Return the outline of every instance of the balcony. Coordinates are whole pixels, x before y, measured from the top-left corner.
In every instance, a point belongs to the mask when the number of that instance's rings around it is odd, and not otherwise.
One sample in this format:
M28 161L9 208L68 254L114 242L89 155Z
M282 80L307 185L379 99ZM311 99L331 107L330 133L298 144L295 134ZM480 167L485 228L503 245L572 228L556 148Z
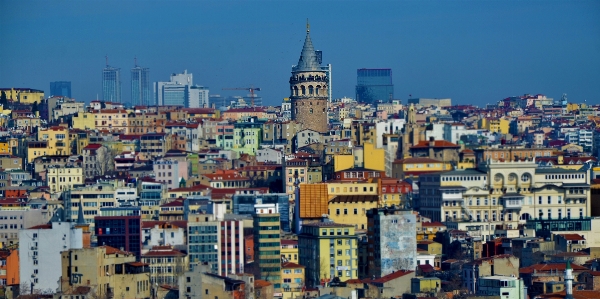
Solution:
M503 200L503 205L504 209L514 209L519 210L522 208L524 195L523 196L519 194L507 194L501 197L502 202Z
M465 187L459 186L443 186L439 189L442 195L442 200L447 201L463 201L463 193L466 189Z

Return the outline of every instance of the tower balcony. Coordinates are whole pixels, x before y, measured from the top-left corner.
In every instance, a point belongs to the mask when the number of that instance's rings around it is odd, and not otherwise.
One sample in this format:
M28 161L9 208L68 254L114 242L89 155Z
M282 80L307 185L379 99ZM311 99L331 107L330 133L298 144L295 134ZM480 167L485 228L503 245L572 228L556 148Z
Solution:
M310 76L306 77L302 76L291 76L289 82L290 84L294 84L306 82L322 82L326 83L329 82L329 78L326 76Z

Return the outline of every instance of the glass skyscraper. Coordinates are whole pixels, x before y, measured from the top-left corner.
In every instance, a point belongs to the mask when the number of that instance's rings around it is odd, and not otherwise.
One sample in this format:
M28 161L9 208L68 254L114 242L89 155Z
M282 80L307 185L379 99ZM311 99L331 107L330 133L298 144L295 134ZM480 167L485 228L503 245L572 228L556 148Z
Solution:
M379 101L387 102L393 99L392 69L358 69L357 72L356 99L358 102L369 103L376 103Z
M107 65L103 70L102 76L103 92L103 101L108 102L114 102L121 103L121 87L120 72L120 68L114 68Z
M50 82L50 96L61 96L71 98L71 82L69 81L57 81L55 82Z
M145 106L153 104L151 96L151 89L149 77L149 69L141 67L136 65L131 71L131 86L132 104Z

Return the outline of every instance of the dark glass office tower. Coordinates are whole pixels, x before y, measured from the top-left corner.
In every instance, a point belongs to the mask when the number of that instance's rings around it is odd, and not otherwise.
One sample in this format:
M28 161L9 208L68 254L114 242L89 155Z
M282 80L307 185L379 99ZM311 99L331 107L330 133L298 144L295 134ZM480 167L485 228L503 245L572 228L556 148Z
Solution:
M149 76L149 69L142 67L136 65L131 71L131 87L132 103L135 105L145 105L143 106L151 105L152 96L150 83Z
M102 78L103 90L103 101L108 102L114 102L121 103L121 87L120 72L120 68L111 67L107 65L103 70Z
M50 96L61 96L71 98L71 82L69 81L57 81L55 82L50 82Z
M369 103L376 103L379 101L387 102L393 99L392 69L358 69L357 72L356 99L358 102Z

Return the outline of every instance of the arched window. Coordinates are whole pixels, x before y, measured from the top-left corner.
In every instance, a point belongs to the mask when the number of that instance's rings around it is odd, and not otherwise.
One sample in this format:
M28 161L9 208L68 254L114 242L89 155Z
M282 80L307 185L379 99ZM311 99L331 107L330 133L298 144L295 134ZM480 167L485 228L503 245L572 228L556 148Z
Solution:
M316 95L320 95L320 86L316 86Z
M308 88L309 92L309 95L313 95L314 91L314 89L312 85L311 84Z
M313 113L313 108L309 108L311 109L309 110L312 115Z
M306 95L306 90L305 86L301 86L301 93L302 95Z
M294 95L297 96L298 96L298 87L296 86L294 86Z

